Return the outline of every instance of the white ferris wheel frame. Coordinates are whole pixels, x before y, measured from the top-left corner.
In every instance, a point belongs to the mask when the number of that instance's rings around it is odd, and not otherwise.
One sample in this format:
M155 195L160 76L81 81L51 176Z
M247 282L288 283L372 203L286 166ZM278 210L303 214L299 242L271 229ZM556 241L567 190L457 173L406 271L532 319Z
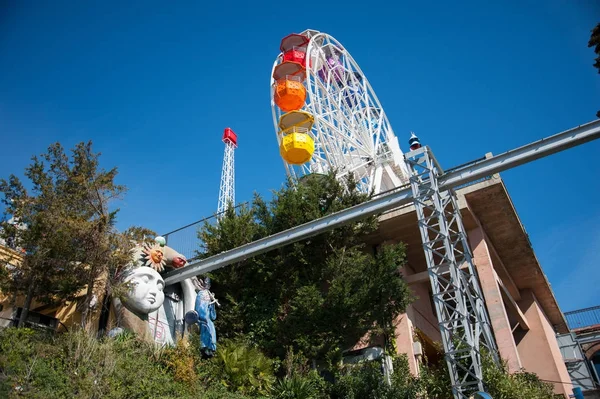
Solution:
M345 47L330 35L312 30L308 30L301 33L310 39L306 51L306 77L305 84L307 95L305 104L301 110L313 114L315 124L309 133L315 142L315 151L310 161L302 165L293 165L283 160L288 176L297 179L310 173L326 173L331 170L336 170L338 179L352 172L358 181L358 189L366 193L371 192L375 194L395 188L407 183L409 174L403 159L403 154L387 117L373 89L362 71ZM271 73L271 107L278 145L282 139L279 127L279 118L283 113L274 102L274 80ZM335 58L334 53L338 53L339 64L332 65L327 62L327 57ZM284 54L279 54L273 65L273 71L281 61ZM327 64L326 73L318 72Z

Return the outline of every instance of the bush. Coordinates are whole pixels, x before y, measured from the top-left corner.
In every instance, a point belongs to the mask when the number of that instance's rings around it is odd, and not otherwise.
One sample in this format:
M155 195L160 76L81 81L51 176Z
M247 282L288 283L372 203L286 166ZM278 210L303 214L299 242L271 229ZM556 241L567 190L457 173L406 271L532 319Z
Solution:
M175 381L183 383L189 386L194 386L198 383L199 379L195 366L199 359L196 354L200 352L193 353L193 348L186 337L178 341L175 347L170 347L166 348L162 361L172 373Z
M277 382L275 377L276 363L256 348L243 341L226 340L221 342L215 358L203 360L200 356L198 336L194 335L171 348L162 348L140 341L131 334L123 334L114 339L98 339L82 331L69 332L58 337L27 329L8 328L0 331L0 398L60 399L73 397L118 399L167 398L243 399L254 397L281 399L339 399L418 399L426 393L428 399L451 399L450 382L445 363L435 366L422 366L419 379L410 374L407 358L402 355L394 359L394 371L389 385L382 375L379 362L368 362L342 367L335 371L335 382L329 383L310 367L306 357L290 350L279 368L281 378ZM488 356L484 356L483 368L486 388L494 399L548 399L553 397L552 385L542 382L535 374L524 372L509 375L505 366L496 366Z
M342 370L331 390L331 398L348 399L373 398L374 399L415 399L421 391L421 387L418 379L412 376L409 369L408 361L404 354L395 358L393 363L394 369L389 385L382 374L380 363L376 361L366 362L355 365L345 366Z
M223 375L222 383L235 392L253 395L262 396L268 395L275 380L272 360L268 358L256 348L242 341L232 341L228 340L221 343L217 351L217 357L222 367Z
M505 362L499 366L494 363L490 355L484 353L482 357L482 364L485 388L488 393L495 399L549 399L554 397L553 388L552 384L541 381L537 375L523 371L512 374L509 374ZM427 392L431 399L452 399L451 385L448 371L445 363L436 366L423 367L421 371L420 381L423 391Z
M215 295L223 300L216 326L221 338L234 338L241 335L256 344L271 357L282 359L289 346L318 362L328 361L374 329L378 335L394 334L393 322L398 314L403 313L411 299L410 289L400 275L399 268L407 260L404 244L382 245L375 254L365 248L364 237L376 230L377 217L371 217L239 262L210 273ZM216 224L206 223L199 231L202 247L197 256L207 257L268 236L363 202L369 197L356 191L356 182L351 179L339 181L332 172L326 176L313 176L298 185L291 181L282 189L275 192L268 203L257 195L251 205L235 210L231 208Z
M55 337L26 329L8 328L0 331L0 398L21 398L58 399L74 397L81 398L133 399L152 398L196 398L201 397L213 399L230 398L245 398L245 396L230 393L212 378L207 378L206 369L211 369L219 374L215 359L202 360L192 345L182 342L174 348L162 349L150 344L139 341L132 334L124 334L115 339L98 339L82 331L71 332ZM204 367L205 373L197 372Z
M553 388L553 384L542 382L536 374L523 371L512 374L508 373L506 365L504 363L500 366L495 365L487 355L484 359L483 369L484 373L484 380L488 391L494 399L519 399L523 398L534 399L549 399L554 397Z
M316 387L313 385L313 381L300 375L293 375L279 380L278 381L273 390L273 397L277 399L314 399L317 395Z

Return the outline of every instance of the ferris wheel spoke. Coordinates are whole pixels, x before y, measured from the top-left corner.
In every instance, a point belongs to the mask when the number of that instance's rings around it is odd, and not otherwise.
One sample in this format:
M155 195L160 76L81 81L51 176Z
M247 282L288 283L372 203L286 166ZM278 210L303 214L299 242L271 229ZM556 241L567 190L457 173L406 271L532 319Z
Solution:
M311 173L323 173L335 169L339 179L353 172L357 181L358 189L364 192L377 192L393 188L407 181L407 173L402 161L403 156L386 115L372 87L359 66L344 46L331 36L317 31L308 30L299 35L293 34L283 39L292 42L302 44L297 48L285 47L282 40L281 52L273 66L274 76L271 80L271 102L278 143L289 175L298 178ZM303 110L314 118L309 132L281 131L278 123L282 115L292 109ZM284 81L283 72L294 72L294 77ZM298 156L308 148L311 152L310 157ZM291 96L292 103L280 96ZM300 88L294 81L304 82ZM301 134L308 135L309 139L301 138ZM298 104L304 104L297 109Z

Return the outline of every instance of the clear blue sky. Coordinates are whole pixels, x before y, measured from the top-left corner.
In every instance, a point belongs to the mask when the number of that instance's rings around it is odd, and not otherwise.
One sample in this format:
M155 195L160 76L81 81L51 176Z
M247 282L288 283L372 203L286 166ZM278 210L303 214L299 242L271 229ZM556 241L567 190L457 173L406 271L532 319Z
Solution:
M164 233L216 211L223 147L220 140L223 128L230 125L239 135L240 146L236 153L236 190L238 203L250 199L254 191L265 195L282 184L284 173L271 120L268 82L281 37L310 28L330 33L346 46L370 80L404 149L411 129L430 145L443 165L449 167L480 157L487 152L498 153L594 119L600 104L600 76L592 66L594 54L587 46L591 28L600 20L600 5L595 1L549 1L461 2L360 2L354 1L300 2L212 2L190 1L56 2L3 1L0 6L0 136L4 146L0 160L0 176L22 172L32 155L42 153L51 142L59 141L69 148L79 141L92 139L106 167L119 166L119 182L131 188L120 208L119 226L144 225ZM600 205L598 184L600 140L504 173L505 183L564 311L600 304Z

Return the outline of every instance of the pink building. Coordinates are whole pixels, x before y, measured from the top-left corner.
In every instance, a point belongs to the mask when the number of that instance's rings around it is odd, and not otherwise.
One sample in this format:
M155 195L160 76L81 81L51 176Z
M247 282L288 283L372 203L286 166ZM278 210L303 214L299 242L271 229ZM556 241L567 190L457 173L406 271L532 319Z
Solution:
M457 190L459 204L492 326L501 357L505 359L511 372L523 369L535 373L543 380L560 382L554 383L556 393L568 396L572 391L571 381L555 335L568 332L567 324L541 266L538 261L505 186L499 175L494 175L484 180ZM411 370L417 373L424 353L431 359L435 354L435 342L441 342L432 298L429 278L414 206L410 205L389 212L381 216L379 230L369 238L369 243L374 246L388 242L404 242L407 246L408 263L403 272L404 277L418 298L398 320L396 329L398 351L408 355Z

